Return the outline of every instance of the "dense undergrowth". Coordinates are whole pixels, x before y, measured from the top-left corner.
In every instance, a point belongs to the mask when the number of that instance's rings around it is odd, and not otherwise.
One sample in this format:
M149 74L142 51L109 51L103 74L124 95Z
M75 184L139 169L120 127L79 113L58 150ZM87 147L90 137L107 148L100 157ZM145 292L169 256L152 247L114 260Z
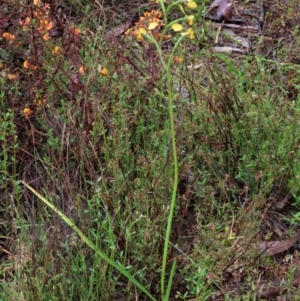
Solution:
M199 12L207 3L197 3L199 8L175 6L160 17L152 32L143 32L134 24L153 9L164 12L160 5L153 3L139 3L120 14L123 3L105 3L77 1L45 4L38 0L33 3L6 1L2 6L0 52L0 138L1 144L0 177L1 196L0 227L0 300L148 300L146 296L124 275L93 250L53 211L21 183L27 183L67 216L102 252L118 265L122 266L157 300L258 300L261 280L273 280L274 276L270 271L279 265L277 258L249 253L249 246L258 241L281 239L294 235L298 221L300 164L298 155L300 134L299 71L295 50L299 45L296 26L287 45L273 45L273 55L263 52L236 56L212 52L210 47L216 36ZM174 213L172 220L163 289L167 290L173 262L177 263L170 285L170 297L162 293L161 274L164 269L163 258L172 193L177 180ZM291 284L298 274L298 267L292 260L285 272L286 295L289 300L297 300L297 289ZM133 21L118 32L110 29L124 23L123 17L129 19L128 13ZM172 22L183 25L185 31L182 36L176 27L166 25ZM184 17L183 10L196 18L193 22L180 20ZM179 165L179 177L174 180L174 163ZM230 280L235 271L242 266L235 281ZM257 49L268 42L258 38ZM156 30L168 37L151 35ZM279 26L275 18L269 29ZM130 27L138 30L123 34ZM176 157L172 141L175 134ZM169 113L170 102L173 118Z

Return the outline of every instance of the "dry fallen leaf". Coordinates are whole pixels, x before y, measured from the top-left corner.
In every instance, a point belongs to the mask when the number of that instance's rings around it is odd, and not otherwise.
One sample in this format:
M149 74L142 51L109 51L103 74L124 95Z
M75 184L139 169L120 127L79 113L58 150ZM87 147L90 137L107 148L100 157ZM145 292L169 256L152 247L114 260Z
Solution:
M257 245L254 245L260 252L268 256L272 256L283 252L287 250L293 246L300 238L300 234L298 232L297 234L288 239L280 241L274 241L262 242Z
M243 50L240 49L235 47L225 46L214 46L216 47L212 47L212 49L214 52L221 53L226 53L226 52L230 53L234 52L243 53Z
M211 5L208 10L209 11L219 6L221 1L222 0L215 0Z
M232 5L232 0L221 0L218 8L216 14L217 14L217 18L223 18L227 20L229 20L231 18L232 14L232 9L233 3Z
M232 14L232 0L215 0L210 6L208 10L208 12L212 10L213 9L218 7L218 9L216 13L217 14L217 18L223 18L227 20L231 18Z

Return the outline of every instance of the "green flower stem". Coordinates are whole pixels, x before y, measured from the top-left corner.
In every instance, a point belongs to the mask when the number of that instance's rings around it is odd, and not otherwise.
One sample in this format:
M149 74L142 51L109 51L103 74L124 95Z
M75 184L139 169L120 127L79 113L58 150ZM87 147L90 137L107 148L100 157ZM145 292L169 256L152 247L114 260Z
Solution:
M183 17L178 19L177 19L167 24L167 26L165 26L165 29L169 29L172 25L177 23L187 21L187 17Z
M171 126L171 132L172 146L174 170L174 180L170 210L168 218L167 228L165 236L164 251L163 256L161 278L161 292L163 301L167 301L168 293L166 295L164 294L165 280L165 275L167 262L167 258L170 238L174 210L175 208L177 191L178 181L178 163L176 143L175 126L174 116L173 111L173 107L174 95L172 79L171 74L171 65L173 60L173 56L176 49L181 42L186 36L181 36L176 43L172 51L167 63L166 74L167 78L168 100L168 107ZM170 274L169 280L174 275Z
M166 15L168 15L174 7L175 7L181 4L187 3L186 0L178 0L180 1L171 2L171 4L167 7L166 11ZM164 2L161 0L160 0L160 2Z
M186 37L183 35L179 38L174 46L168 59L166 64L161 48L153 36L145 35L149 40L155 44L158 53L163 66L166 72L167 83L168 97L168 109L171 127L171 133L172 147L174 167L174 181L171 200L166 232L165 237L163 256L162 264L161 279L161 295L163 301L167 301L169 294L169 287L171 284L173 276L175 272L175 265L171 267L173 268L169 277L168 288L165 295L165 278L167 262L167 258L170 238L171 230L172 223L176 200L178 181L178 162L176 145L175 124L174 120L173 107L174 95L173 86L171 74L171 67L173 60L173 56L178 46L182 41Z

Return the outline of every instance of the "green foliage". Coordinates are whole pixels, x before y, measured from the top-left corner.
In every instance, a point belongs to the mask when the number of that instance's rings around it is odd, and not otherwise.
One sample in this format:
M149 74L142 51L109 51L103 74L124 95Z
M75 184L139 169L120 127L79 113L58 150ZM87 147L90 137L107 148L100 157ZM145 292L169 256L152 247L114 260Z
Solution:
M18 14L33 18L28 28L14 27L15 41L2 39L0 91L0 178L1 182L0 239L7 250L0 264L0 283L3 300L88 300L143 299L146 295L153 300L209 300L217 291L227 300L254 300L257 296L259 277L252 265L264 264L269 271L275 265L273 258L260 261L247 253L248 246L252 245L269 214L276 210L277 203L287 199L293 206L283 223L288 231L299 221L299 114L299 65L286 61L291 49L280 49L277 60L271 60L265 55L244 55L240 57L215 53L208 49L213 37L211 27L204 22L202 12L207 1L196 11L190 9L187 2L160 3L161 13L152 13L159 21L150 21L145 28L142 21L131 25L131 34L108 41L104 28L110 29L110 10L100 5L79 0L72 3L63 0L61 8L69 13L62 14L44 6L18 6ZM231 266L242 261L247 278L240 286L239 296L229 293L224 286ZM63 24L64 29L49 40L43 36L55 34L38 22L56 13L58 27ZM295 272L291 269L288 273L291 285ZM195 17L193 25L188 22L190 15ZM296 95L291 99L290 86ZM275 234L266 230L265 237ZM6 5L7 15L11 12L10 6ZM169 37L165 42L160 33Z

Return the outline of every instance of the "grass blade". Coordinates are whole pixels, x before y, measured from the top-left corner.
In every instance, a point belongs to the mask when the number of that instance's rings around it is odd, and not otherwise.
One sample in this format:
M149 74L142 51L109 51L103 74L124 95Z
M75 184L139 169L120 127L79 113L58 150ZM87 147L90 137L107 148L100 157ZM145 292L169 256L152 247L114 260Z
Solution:
M99 249L97 247L88 237L84 235L82 231L62 212L44 197L33 188L29 185L23 181L22 180L22 184L28 188L31 191L41 200L49 207L61 217L80 237L84 242L100 256L111 265L115 268L126 277L134 284L152 300L155 301L157 300L146 290L146 288L138 281L127 271L126 271L125 267L120 264L118 264L111 259L103 252Z

